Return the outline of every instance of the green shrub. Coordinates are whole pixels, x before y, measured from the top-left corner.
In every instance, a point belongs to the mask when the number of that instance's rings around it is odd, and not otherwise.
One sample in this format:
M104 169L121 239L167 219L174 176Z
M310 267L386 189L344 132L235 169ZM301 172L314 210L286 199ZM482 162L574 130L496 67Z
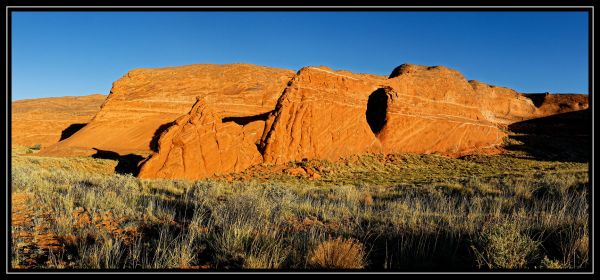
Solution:
M522 232L518 224L514 222L505 221L498 223L493 223L490 225L485 225L475 238L472 248L475 253L477 262L480 267L486 267L490 269L520 269L527 268L537 257L539 243L533 240L528 236Z
M564 269L565 267L559 261L550 259L546 256L545 255L541 262L540 267L542 269Z

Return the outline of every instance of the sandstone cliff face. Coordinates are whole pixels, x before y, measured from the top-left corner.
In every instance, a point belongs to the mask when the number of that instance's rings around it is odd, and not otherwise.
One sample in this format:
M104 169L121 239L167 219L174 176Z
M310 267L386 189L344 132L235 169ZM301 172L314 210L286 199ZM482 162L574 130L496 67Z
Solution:
M379 93L387 102L386 122L378 136L386 153L410 152L415 153L439 153L449 155L459 155L468 153L481 152L485 149L492 148L502 143L505 134L482 115L480 103L473 89L459 72L441 66L431 67L412 65L401 65L393 71L388 81L389 87Z
M561 113L583 110L588 108L589 104L587 95L579 94L546 94L542 93L536 94L522 94L508 88L490 85L476 81L469 81L481 102L481 110L484 116L493 123L503 126L520 121L543 117Z
M40 155L89 155L94 153L93 148L121 153L137 153L146 154L152 151L151 143L153 138L158 136L169 124L182 115L187 113L195 102L197 96L202 96L205 103L213 105L214 111L224 117L243 117L259 115L271 111L288 82L293 75L293 71L245 64L233 64L229 65L194 65L153 69L141 69L133 70L114 83L110 94L102 106L101 110L88 125L68 139L41 151ZM254 126L257 139L261 136L260 126Z
M221 115L201 98L198 98L196 103L188 114L177 119L174 125L170 127L162 135L159 142L159 153L156 153L142 164L139 177L146 178L171 178L198 179L221 173L238 172L262 161L262 157L255 145L255 136L247 131L240 125L233 122L223 123Z
M525 96L509 88L494 86L472 80L473 81L468 81L475 91L477 97L481 102L481 109L482 113L489 121L503 125L534 117L537 109L531 100Z
M429 67L414 65L402 65L394 70L388 79L371 75L356 75L338 72L323 68L309 67L301 69L284 93L276 109L267 122L267 134L263 137L264 162L277 164L305 158L318 158L334 160L347 155L374 152L394 153L399 152L458 154L474 152L500 144L505 134L482 116L480 103L472 88L459 72L442 67Z
M377 89L377 82L381 83L385 79L356 75L338 73L326 68L307 67L300 70L293 79L281 98L275 111L268 120L267 133L263 140L265 162L277 164L307 158L317 158L333 160L343 156L368 152L381 152L381 146L375 135L369 127L365 113L369 93Z
M58 142L61 138L65 138L73 132L87 124L100 109L101 104L105 100L106 96L101 94L92 94L94 95L83 96L44 98L25 100L21 100L12 102L12 114L11 118L12 126L12 134L11 132L12 145L34 146L32 145L40 144L45 147Z
M539 93L537 94L523 94L523 96L531 100L533 104L537 107L535 117L542 117L561 113L565 113L575 111L584 110L589 108L589 101L587 95L579 94L551 94Z

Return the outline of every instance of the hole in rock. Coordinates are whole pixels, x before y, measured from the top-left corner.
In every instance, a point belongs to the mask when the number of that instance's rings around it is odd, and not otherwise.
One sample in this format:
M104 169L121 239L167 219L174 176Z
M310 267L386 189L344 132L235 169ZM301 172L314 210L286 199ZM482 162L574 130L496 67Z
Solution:
M387 104L388 100L388 96L384 88L379 88L370 95L368 99L366 114L366 118L369 125L371 129L374 134L378 134L383 128L386 123Z

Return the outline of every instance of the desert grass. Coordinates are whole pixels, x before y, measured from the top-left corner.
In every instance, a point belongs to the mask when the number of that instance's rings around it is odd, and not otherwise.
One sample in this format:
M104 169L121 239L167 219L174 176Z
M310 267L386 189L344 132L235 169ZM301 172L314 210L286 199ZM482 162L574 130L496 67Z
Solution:
M319 269L360 269L364 268L365 262L365 253L363 244L353 239L342 239L340 236L335 239L326 241L318 245L310 254L308 258L308 262L311 267Z
M589 269L589 198L588 163L537 160L518 153L473 156L457 159L434 155L367 155L351 157L338 162L312 161L290 163L285 168L311 168L321 175L319 180L272 171L270 167L259 166L244 173L191 182L180 180L145 180L128 175L114 174L115 161L89 158L52 158L17 154L13 152L11 173L13 206L16 198L22 199L19 211L27 213L27 227L12 224L12 268L135 269L211 269L217 270L268 269L304 270L347 269L428 271L437 270ZM36 226L59 241L48 245L26 233ZM35 258L23 248L34 248Z

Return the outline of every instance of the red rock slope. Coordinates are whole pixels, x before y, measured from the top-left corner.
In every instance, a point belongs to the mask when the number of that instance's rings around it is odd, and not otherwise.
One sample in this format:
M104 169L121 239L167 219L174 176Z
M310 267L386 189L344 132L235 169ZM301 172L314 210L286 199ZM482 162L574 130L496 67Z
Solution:
M201 95L207 104L219 104L212 109L224 117L242 117L258 115L271 111L292 75L294 71L243 64L232 64L230 65L194 65L153 69L137 69L131 71L114 83L111 92L101 110L88 125L68 139L41 151L39 155L90 155L96 152L92 148L116 152L120 154L133 153L150 153L155 147L156 137L177 118L189 112L197 97ZM262 131L255 131L259 138Z
M107 96L100 94L95 94L86 96L75 96L43 98L24 100L20 100L12 102L12 115L11 119L12 127L12 145L31 146L39 144L45 147L58 142L60 139L68 136L74 131L80 128L91 120L94 115L100 110L100 106Z

